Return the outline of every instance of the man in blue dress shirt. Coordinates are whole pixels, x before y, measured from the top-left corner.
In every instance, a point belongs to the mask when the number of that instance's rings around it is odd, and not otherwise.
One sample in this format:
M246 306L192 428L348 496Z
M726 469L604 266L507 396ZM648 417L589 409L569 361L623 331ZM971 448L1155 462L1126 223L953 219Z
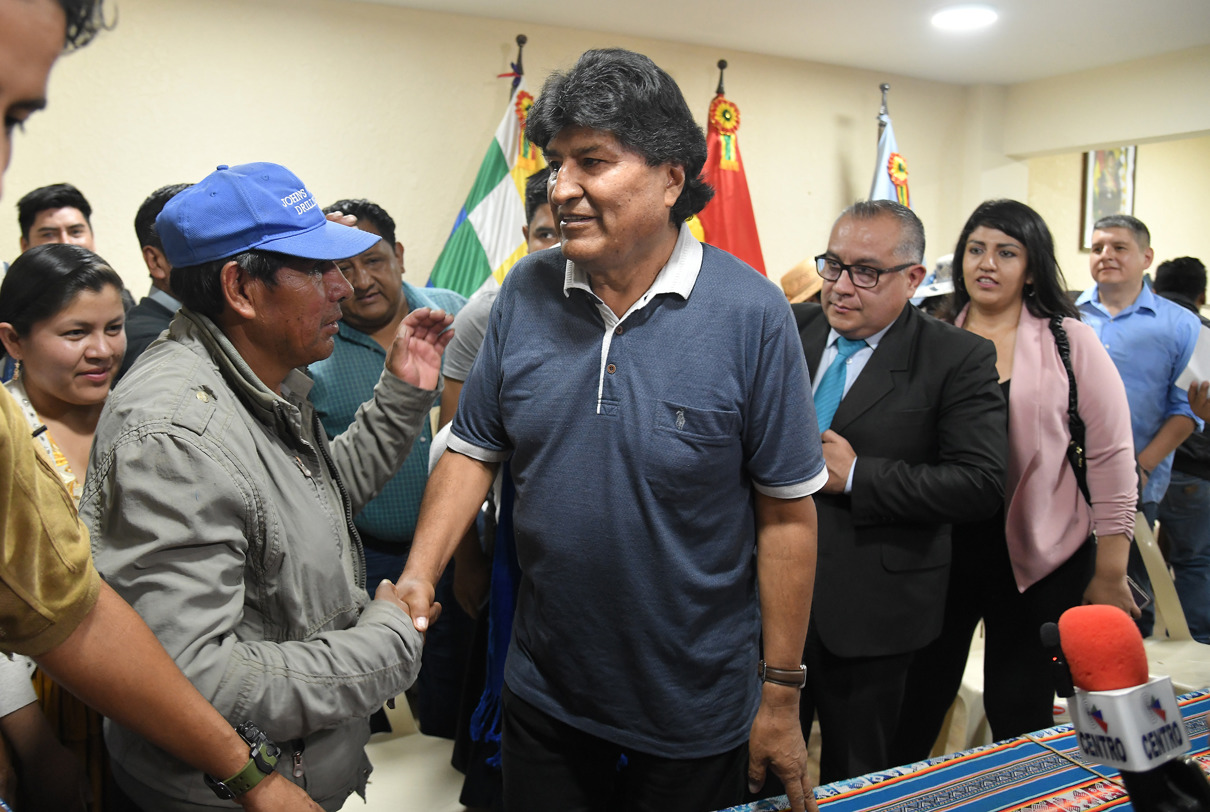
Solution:
M1084 320L1094 328L1123 378L1129 402L1135 451L1140 473L1141 491L1139 508L1152 525L1170 480L1174 451L1199 425L1185 393L1175 382L1191 358L1200 327L1197 317L1174 303L1160 297L1144 284L1143 275L1153 260L1149 230L1140 220L1128 215L1112 215L1099 219L1093 226L1090 272L1096 284L1076 300ZM1132 549L1129 575L1145 588L1150 584L1136 547ZM1146 608L1139 626L1144 635L1150 634L1154 618L1154 609Z

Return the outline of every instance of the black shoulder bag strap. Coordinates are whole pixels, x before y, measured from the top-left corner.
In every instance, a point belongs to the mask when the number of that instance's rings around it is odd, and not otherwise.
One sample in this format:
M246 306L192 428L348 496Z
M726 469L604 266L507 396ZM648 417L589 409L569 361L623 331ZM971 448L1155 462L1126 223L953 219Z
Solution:
M1066 333L1062 326L1063 315L1054 315L1049 322L1049 327L1054 337L1059 354L1067 374L1069 385L1068 416L1070 439L1066 454L1068 460L1072 467L1080 490L1087 502L1091 504L1090 494L1087 483L1087 474L1085 448L1085 425L1078 412L1078 396L1076 380L1071 363L1070 354L1070 347Z

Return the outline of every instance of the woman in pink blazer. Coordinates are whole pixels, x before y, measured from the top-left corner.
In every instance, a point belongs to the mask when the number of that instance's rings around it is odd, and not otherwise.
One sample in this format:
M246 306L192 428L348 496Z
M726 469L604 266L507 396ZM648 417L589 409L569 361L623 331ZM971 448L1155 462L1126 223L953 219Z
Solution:
M1039 627L1079 603L1111 604L1138 616L1125 576L1137 495L1130 417L1124 387L1113 362L1067 296L1048 227L1034 209L1014 200L992 200L979 205L963 228L954 253L954 292L950 313L956 325L991 340L997 348L997 369L1008 403L1009 461L1003 512L989 521L954 527L952 567L942 636L918 654L909 679L896 746L902 764L927 757L961 681L972 635L980 618L985 621L984 705L994 738L1000 740L1051 726L1054 684L1050 661L1039 640ZM1066 453L1070 437L1068 411L1069 379L1049 323L1061 315L1078 392L1078 412L1085 425L1088 500L1082 493Z

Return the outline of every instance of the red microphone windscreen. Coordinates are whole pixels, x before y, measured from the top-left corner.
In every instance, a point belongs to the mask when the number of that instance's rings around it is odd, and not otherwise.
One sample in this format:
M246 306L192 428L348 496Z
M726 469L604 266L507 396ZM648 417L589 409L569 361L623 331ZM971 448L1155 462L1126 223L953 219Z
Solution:
M1129 614L1116 607L1104 605L1085 605L1072 608L1063 613L1058 622L1062 650L1070 668L1074 685L1084 691L1108 691L1145 684L1148 680L1148 665L1140 632Z

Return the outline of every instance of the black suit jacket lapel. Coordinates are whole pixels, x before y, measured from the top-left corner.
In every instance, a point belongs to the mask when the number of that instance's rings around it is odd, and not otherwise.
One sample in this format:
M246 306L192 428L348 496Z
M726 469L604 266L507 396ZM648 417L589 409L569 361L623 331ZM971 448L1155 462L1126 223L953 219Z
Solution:
M894 389L902 373L908 370L913 347L921 318L915 307L909 303L888 332L883 337L859 376L841 402L830 427L843 436L845 427L871 409Z

